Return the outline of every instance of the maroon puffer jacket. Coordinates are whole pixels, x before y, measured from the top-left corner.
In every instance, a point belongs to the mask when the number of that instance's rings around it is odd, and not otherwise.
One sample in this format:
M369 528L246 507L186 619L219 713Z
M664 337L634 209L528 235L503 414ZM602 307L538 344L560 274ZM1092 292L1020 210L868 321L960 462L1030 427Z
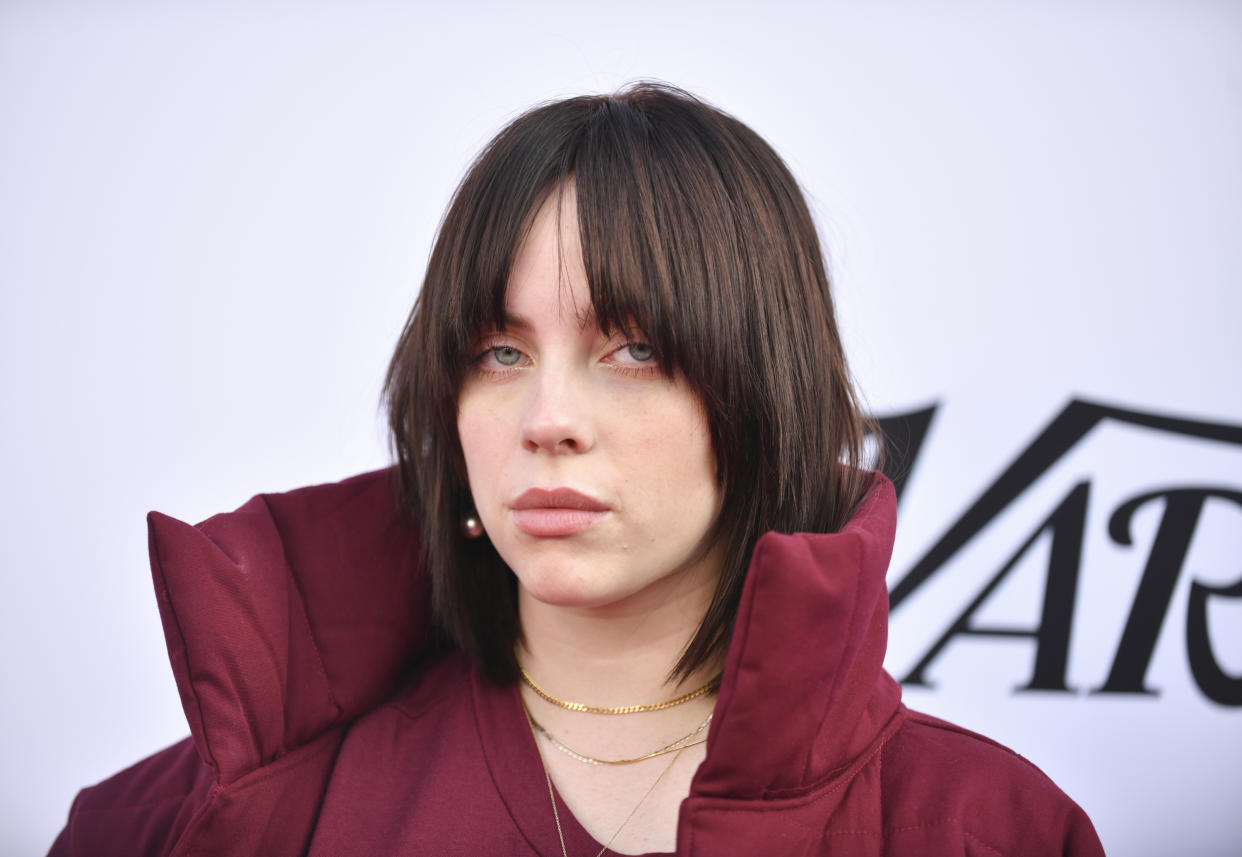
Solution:
M347 726L386 698L409 661L423 649L429 623L427 582L418 570L418 539L396 510L387 470L332 484L254 498L238 510L191 527L154 512L149 518L152 567L170 654L192 737L79 794L53 856L305 855ZM767 534L754 551L704 760L680 815L678 855L1101 855L1102 849L1086 815L1032 764L994 742L903 707L898 686L882 669L887 630L886 570L896 520L892 487L877 476L875 488L841 534ZM429 830L419 853L438 854L444 831Z

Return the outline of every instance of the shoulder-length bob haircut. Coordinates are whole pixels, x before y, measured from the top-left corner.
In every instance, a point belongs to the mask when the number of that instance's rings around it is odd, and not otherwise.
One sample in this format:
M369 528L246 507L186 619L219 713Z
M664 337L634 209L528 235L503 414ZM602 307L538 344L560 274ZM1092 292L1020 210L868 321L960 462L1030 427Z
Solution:
M748 126L685 92L663 84L639 83L612 95L575 97L535 107L509 123L478 156L457 190L440 227L422 288L388 368L385 391L403 498L421 525L438 629L494 682L516 680L515 645L520 635L515 578L486 538L464 539L459 523L472 506L457 429L457 398L471 359L470 340L486 329L503 329L507 286L512 265L535 212L548 195L574 182L581 243L594 313L603 330L640 328L670 373L680 373L700 397L708 416L723 502L711 542L725 545L725 560L713 601L673 672L678 677L722 659L728 644L751 552L763 532L833 532L843 527L865 490L866 474L859 470L865 429L839 337L825 264L813 219L796 181L775 151Z

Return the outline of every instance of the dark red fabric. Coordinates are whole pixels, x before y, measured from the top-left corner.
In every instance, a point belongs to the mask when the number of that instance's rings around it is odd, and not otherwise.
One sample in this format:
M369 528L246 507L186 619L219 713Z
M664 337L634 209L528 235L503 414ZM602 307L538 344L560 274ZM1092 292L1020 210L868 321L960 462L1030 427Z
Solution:
M152 571L171 661L196 751L185 741L78 795L66 828L51 850L52 855L262 854L268 857L304 854L345 725L389 695L405 663L418 652L428 625L428 586L419 572L417 533L398 515L388 471L377 471L336 483L254 498L234 512L213 517L195 528L155 512L148 517Z
M53 854L205 855L560 854L540 766L515 690L486 684L456 653L425 660L387 703L377 705L418 645L427 623L426 584L416 569L418 543L396 513L383 472L332 485L257 498L238 511L190 528L162 516L151 517L153 567L172 660L198 752L180 744L81 794ZM842 534L765 535L753 556L707 748L679 820L678 855L1095 855L1103 853L1085 814L1032 765L994 742L902 707L899 686L881 669L888 621L884 574L892 543L896 502L890 485L880 480ZM562 824L575 854L599 850L562 805Z
M94 855L98 857L129 857L136 854L169 854L201 805L208 803L215 782L211 770L203 764L191 739L186 739L115 775L101 784L82 790L74 802L67 824L51 848L50 855Z
M237 510L192 527L155 512L148 517L153 574L170 655L187 718L202 758L216 769L222 786L369 709L388 693L403 663L413 650L418 630L427 626L426 589L416 574L418 549L412 530L397 519L386 472L377 472L332 485L256 497Z

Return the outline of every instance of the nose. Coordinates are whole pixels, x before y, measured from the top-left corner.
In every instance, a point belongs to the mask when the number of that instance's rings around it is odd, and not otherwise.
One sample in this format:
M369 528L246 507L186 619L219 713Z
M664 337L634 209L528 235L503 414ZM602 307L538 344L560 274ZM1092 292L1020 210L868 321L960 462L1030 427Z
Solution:
M542 368L535 374L521 428L522 447L528 451L556 454L581 454L592 448L595 442L594 424L591 416L589 395L571 370Z

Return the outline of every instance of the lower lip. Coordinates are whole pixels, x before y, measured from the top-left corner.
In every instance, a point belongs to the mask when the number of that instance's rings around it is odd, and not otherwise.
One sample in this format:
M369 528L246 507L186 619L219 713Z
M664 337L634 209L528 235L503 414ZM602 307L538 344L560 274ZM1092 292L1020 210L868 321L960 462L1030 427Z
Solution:
M518 530L528 535L542 537L569 536L590 528L608 514L606 511L592 511L564 508L533 508L512 511L513 520Z

